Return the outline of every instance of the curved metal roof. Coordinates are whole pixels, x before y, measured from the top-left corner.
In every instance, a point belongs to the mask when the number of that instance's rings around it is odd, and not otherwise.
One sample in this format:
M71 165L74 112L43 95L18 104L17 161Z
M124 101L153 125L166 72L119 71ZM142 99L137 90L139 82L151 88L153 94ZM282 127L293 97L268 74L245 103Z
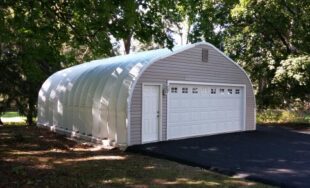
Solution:
M96 60L86 63L78 65L56 72L46 80L39 91L38 106L38 124L53 126L59 128L71 130L101 138L108 138L111 140L115 140L119 143L126 143L126 134L127 110L127 104L129 95L129 91L135 81L141 72L143 68L155 60L173 53L170 49L159 49L139 53Z

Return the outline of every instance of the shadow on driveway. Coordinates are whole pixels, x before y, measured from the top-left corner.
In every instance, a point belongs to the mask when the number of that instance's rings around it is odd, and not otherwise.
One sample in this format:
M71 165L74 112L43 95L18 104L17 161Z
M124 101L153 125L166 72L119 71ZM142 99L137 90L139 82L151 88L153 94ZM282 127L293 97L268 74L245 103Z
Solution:
M167 159L220 172L229 175L259 181L266 183L283 187L310 187L310 134L296 132L287 128L269 127L264 127L258 126L256 131L235 133L201 137L179 140L133 146L128 148L128 151L137 152L153 156Z

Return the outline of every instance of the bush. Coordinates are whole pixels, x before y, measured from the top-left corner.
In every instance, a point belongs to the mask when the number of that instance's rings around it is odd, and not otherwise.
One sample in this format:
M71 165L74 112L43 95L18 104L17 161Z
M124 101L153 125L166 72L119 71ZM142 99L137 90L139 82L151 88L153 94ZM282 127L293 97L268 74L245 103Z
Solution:
M268 109L266 110L259 110L257 113L257 123L310 123L310 112L300 111L287 110L279 109Z

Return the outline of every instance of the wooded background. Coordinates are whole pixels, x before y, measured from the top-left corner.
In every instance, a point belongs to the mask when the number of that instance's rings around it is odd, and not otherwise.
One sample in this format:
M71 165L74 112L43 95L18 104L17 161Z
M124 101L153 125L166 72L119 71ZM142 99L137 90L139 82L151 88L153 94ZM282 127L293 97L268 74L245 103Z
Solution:
M67 0L1 0L0 6L0 114L12 108L27 116L27 124L32 124L35 116L38 91L46 78L58 70L90 60L150 49L165 47L171 48L176 44L182 44L206 41L214 44L242 66L250 76L255 88L258 109L275 108L293 108L309 110L310 92L310 0L304 0L193 0L100 0L96 1L86 0L71 1Z

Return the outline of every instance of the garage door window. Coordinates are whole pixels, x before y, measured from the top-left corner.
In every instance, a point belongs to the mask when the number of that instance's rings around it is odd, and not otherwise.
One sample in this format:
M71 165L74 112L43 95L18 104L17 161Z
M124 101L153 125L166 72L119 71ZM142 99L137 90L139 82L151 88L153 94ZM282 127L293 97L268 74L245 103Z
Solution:
M188 88L182 88L182 93L188 93Z
M240 94L240 90L238 89L236 89L235 92L235 94Z
M198 88L192 88L192 93L194 94L198 94Z
M177 89L179 88L176 87L172 87L171 89L171 93L177 93Z
M216 89L215 88L211 88L211 94L216 94Z
M232 94L232 89L228 89L228 94Z
M220 94L224 94L225 89L220 88L222 89L220 89Z

